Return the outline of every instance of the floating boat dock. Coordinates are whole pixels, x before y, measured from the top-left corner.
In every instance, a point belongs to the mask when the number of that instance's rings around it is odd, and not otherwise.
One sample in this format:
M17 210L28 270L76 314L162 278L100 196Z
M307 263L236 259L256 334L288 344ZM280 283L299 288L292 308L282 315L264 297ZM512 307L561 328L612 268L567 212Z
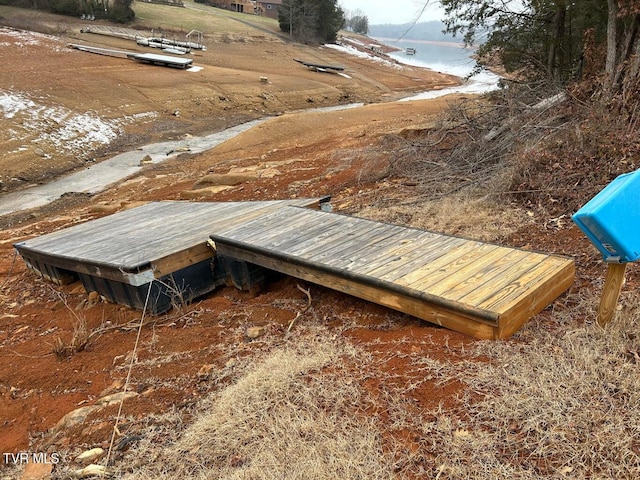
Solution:
M168 310L177 297L189 301L222 285L234 285L245 290L258 291L270 269L389 307L435 324L479 338L490 339L507 338L571 286L574 278L574 261L563 257L511 248L323 211L327 198L260 202L223 202L219 203L155 202L14 245L32 271L57 283L64 283L79 278L87 291L95 290L110 300L138 308L144 308L146 294L151 289L149 310L156 313Z
M169 55L162 55L150 53L139 53L119 50L107 49L77 44L69 44L70 47L81 51L120 58L125 58L138 61L142 63L175 68L185 69L193 64L193 59L189 58L185 58Z
M169 55L164 55L149 53L132 53L127 55L127 58L143 63L168 67L185 69L193 64L193 59L189 58L182 58Z
M154 202L15 244L29 269L53 283L65 284L80 280L87 291L96 291L111 301L140 309L144 307L149 284L152 289L148 308L153 313L161 313L171 308L173 301L187 302L220 286L234 281L240 286L242 281L249 288L254 288L243 277L249 274L240 270L245 265L237 265L238 269L227 272L222 262L213 263L214 253L207 243L210 234L218 229L249 221L286 205L319 208L328 198L251 202L230 202L218 203L175 201ZM233 262L226 261L227 266L234 267Z

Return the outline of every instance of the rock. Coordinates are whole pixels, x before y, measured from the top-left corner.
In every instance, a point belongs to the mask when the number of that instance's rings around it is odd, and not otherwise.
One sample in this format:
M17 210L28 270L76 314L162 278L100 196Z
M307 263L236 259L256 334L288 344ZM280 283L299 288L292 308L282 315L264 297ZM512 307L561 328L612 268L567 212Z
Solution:
M99 204L90 206L89 211L91 213L114 213L120 209L120 205L115 203L111 204Z
M119 402L125 399L138 396L138 393L134 392L121 392L105 396L96 401L96 405L81 407L67 414L51 429L50 433L54 435L63 430L71 428L84 422L86 419L92 412Z
M113 470L101 465L91 464L81 469L77 470L72 473L73 477L80 479L94 477L101 478L111 478L114 474Z
M46 154L42 149L38 148L37 147L34 151L34 154L40 157L45 157L46 155Z
M205 198L210 197L220 192L233 188L233 186L224 185L216 186L186 191L181 192L181 197L185 199Z
M147 154L147 155L140 160L139 165L142 166L154 163L150 155Z
M193 188L200 188L206 186L217 186L221 185L230 186L235 186L247 182L256 180L258 176L256 172L242 172L244 173L224 174L210 174L203 177L194 184Z
M273 178L282 174L280 171L274 168L266 168L260 172L260 178Z
M97 447L99 448L94 448L86 451L82 453L76 457L76 461L82 464L91 464L95 460L101 457L105 453L104 449Z
M101 398L96 401L96 406L104 407L118 403L129 398L138 396L138 393L131 391L121 392L112 394Z
M63 301L62 300L58 300L58 301L54 303L55 304L51 306L51 310L54 311L60 310L61 309L65 307L65 305Z
M226 175L246 174L248 173L250 174L257 171L260 168L259 165L249 165L251 166L236 167L230 168ZM250 157L252 158L243 159L246 160L259 160L255 157Z
M245 330L245 334L247 338L251 339L255 339L260 337L266 333L267 328L264 326L252 326L254 327L249 327Z
M268 77L264 76L261 76L260 79L260 83L269 83Z
M21 477L20 476L20 480L50 480L53 468L53 463L28 463L25 468Z
M51 429L51 433L56 433L62 430L71 428L84 422L89 414L100 408L95 405L93 406L89 406L81 407L67 414Z
M105 397L114 393L121 391L124 385L124 379L116 379L111 385L106 388L99 394L99 398Z
M199 370L197 374L197 376L200 380L204 380L208 379L211 374L211 373L215 367L215 365L211 364L204 364Z
M101 298L99 293L95 291L91 291L88 295L88 301L90 304L94 304L99 303Z

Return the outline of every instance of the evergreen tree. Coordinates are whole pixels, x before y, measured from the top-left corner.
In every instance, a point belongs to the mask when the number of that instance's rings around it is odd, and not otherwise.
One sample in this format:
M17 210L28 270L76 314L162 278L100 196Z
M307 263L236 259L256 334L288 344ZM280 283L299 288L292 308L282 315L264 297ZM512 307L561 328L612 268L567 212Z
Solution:
M528 76L544 78L557 84L564 84L579 74L583 57L584 37L587 30L601 39L606 31L607 8L601 0L584 0L577 2L566 0L527 0L510 4L500 0L471 1L467 0L441 0L447 16L446 31L454 34L463 33L466 44L472 44L483 38L478 54L485 59L497 56L508 72L517 71Z
M337 0L284 0L279 9L279 24L281 31L289 33L293 37L303 42L314 43L332 42L336 40L338 31L345 26L344 12L337 4Z

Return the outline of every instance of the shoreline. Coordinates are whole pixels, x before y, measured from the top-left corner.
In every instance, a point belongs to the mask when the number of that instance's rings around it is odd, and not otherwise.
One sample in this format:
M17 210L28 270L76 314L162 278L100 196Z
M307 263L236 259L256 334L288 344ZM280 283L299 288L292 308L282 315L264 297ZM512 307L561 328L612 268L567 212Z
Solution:
M370 37L382 42L397 43L397 42L412 43L428 45L434 45L453 48L458 48L472 50L477 47L471 46L465 46L461 43L455 42L428 40L403 39L399 39L401 40L384 37ZM398 50L403 50L402 48L398 47L392 47Z

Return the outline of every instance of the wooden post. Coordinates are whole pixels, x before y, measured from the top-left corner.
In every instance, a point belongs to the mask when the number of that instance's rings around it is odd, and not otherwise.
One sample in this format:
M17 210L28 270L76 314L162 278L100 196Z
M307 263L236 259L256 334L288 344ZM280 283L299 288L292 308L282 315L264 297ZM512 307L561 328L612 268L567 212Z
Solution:
M601 300L598 310L597 322L603 327L611 321L613 317L624 280L625 275L626 263L609 263Z

